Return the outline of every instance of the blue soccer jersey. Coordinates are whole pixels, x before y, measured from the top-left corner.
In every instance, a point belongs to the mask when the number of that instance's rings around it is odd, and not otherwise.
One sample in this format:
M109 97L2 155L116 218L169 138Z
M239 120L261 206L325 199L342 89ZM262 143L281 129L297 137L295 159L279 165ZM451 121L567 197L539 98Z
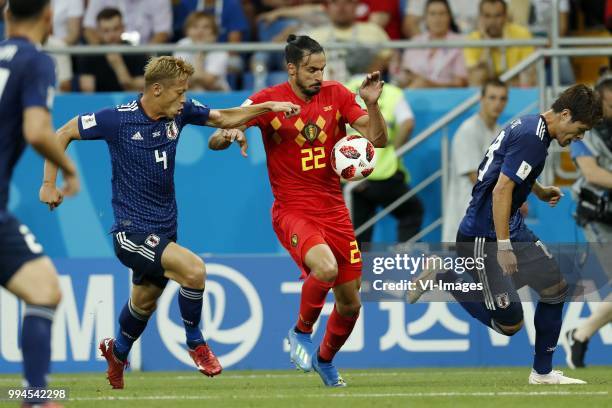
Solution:
M105 140L109 149L112 165L112 203L115 221L111 232L150 233L162 234L171 237L176 236L177 224L177 207L175 198L174 175L176 149L182 128L188 124L205 125L209 117L209 108L194 100L188 100L184 105L182 112L173 119L153 120L146 115L138 99L127 104L93 113L83 114L78 117L78 125L81 138L85 140Z
M514 121L504 129L500 133L490 146L478 170L478 180L473 188L471 201L459 228L462 234L468 236L496 238L493 219L492 194L501 172L516 183L513 191L510 222L510 237L514 238L523 226L524 221L519 209L526 200L537 178L543 170L551 141L546 122L541 115L528 115Z
M55 76L55 67L51 58L39 50L34 44L23 38L12 38L0 43L0 220L6 217L10 180L16 163L20 157L26 145L23 133L23 113L25 109L33 107L42 107L46 109L51 109L54 92Z

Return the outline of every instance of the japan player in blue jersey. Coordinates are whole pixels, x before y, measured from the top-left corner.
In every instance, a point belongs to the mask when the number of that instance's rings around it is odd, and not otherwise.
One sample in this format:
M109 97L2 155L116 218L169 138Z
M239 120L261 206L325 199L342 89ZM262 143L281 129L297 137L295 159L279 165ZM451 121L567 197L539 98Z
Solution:
M198 369L207 376L218 375L222 369L217 359L205 341L199 327L206 273L203 260L191 251L177 244L177 208L175 196L174 177L176 148L182 128L189 124L227 128L239 126L261 114L272 111L291 115L299 113L300 107L288 102L269 102L256 105L220 110L210 109L197 101L186 97L189 80L194 71L193 67L181 59L166 56L151 59L145 69L145 89L143 94L131 103L75 117L58 130L58 140L65 149L72 140L104 140L109 148L112 165L112 202L115 222L112 229L115 252L120 261L133 271L131 295L119 317L119 329L115 338L102 340L100 348L108 363L108 379L113 388L124 388L123 373L132 344L143 332L169 279L180 284L178 299L181 316L184 323L188 350ZM54 166L47 162L40 200L53 208L61 203L62 196L55 186L56 173Z
M528 380L529 384L584 384L584 381L564 376L562 372L552 369L552 357L557 344L561 327L563 306L568 293L568 285L564 279L555 260L545 246L525 224L520 208L531 192L554 208L562 196L561 190L553 186L543 186L536 180L544 168L550 142L555 139L561 147L583 138L585 132L602 118L601 104L593 90L583 85L574 85L562 93L549 110L541 114L524 116L515 120L500 133L490 146L478 169L477 182L473 188L471 201L457 233L457 252L460 257L484 259L484 268L472 270L470 274L476 282L482 283L483 290L476 295L452 291L453 295L472 316L490 328L506 336L512 336L523 327L523 309L516 290L527 285L539 294L534 320L536 336L533 367ZM455 282L465 279L453 271L438 274L437 279L446 282Z
M5 13L8 39L0 43L0 284L26 303L21 332L21 346L25 383L27 387L42 388L47 386L46 377L50 368L51 346L51 327L56 307L60 301L61 295L57 273L49 258L44 255L43 249L27 226L19 222L7 209L11 177L15 166L28 142L42 155L63 170L65 184L62 195L73 195L78 191L79 185L75 167L55 140L50 113L52 105L55 67L50 57L39 50L40 44L44 42L51 29L51 12L49 0L10 0ZM24 400L24 407L45 401L34 399ZM46 406L54 406L50 401Z

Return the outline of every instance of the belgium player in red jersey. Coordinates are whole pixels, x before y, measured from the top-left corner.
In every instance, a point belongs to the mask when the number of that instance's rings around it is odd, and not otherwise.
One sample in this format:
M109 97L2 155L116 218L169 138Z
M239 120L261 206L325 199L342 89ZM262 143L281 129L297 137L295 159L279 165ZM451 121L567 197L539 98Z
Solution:
M271 100L281 100L293 102L301 107L301 114L289 118L277 113L264 114L240 129L217 131L209 140L209 147L214 150L227 149L235 140L241 147L242 154L246 156L247 144L243 131L247 126L258 126L261 130L266 153L269 177L275 201L272 209L273 227L279 239L302 271L303 284L297 324L289 330L290 357L297 367L305 371L316 370L326 386L346 386L332 361L351 333L359 315L361 306L359 294L362 261L349 214L344 202L339 178L330 166L329 157L336 142L346 135L347 124L371 141L375 147L384 147L387 142L386 125L378 106L378 101L383 85L378 72L368 75L359 89L359 94L366 103L367 112L355 102L355 95L338 82L323 81L326 58L323 48L314 40L306 36L291 36L288 39L285 51L289 81L266 89L251 96L244 104L260 103ZM312 328L320 313L330 288L335 295L335 306L329 319L323 341L316 351L311 339Z

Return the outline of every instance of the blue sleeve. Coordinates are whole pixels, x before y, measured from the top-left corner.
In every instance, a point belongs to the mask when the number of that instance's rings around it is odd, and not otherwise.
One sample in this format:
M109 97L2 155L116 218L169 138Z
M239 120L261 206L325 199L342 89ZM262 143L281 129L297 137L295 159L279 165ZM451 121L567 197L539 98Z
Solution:
M55 66L53 61L48 55L41 53L37 53L35 57L29 63L23 74L23 79L22 98L23 109L30 107L44 107L51 110L54 96L55 74Z
M186 101L183 107L183 111L181 115L183 125L188 124L203 126L207 123L209 118L210 108L202 104L194 99L190 99Z
M592 157L596 156L593 153L583 141L579 141L572 143L570 147L571 157L574 160L579 157L583 157L585 156Z
M86 140L106 140L108 143L115 139L118 131L119 123L118 112L113 108L108 108L94 113L90 113L79 115L78 120L78 126L81 139Z
M544 144L534 132L524 131L522 132L517 128L510 131L510 134L507 140L507 146L501 170L501 172L511 179L517 184L522 184L527 178L533 169L542 163L546 157L546 149Z

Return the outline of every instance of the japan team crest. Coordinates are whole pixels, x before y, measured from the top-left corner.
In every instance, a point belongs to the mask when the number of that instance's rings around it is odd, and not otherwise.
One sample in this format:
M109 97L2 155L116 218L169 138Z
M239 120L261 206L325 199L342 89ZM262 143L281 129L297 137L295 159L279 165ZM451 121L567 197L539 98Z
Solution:
M160 242L160 237L154 234L151 234L146 238L145 243L148 246L152 248L155 248Z
M312 143L316 140L319 135L320 130L318 126L316 124L308 123L309 124L305 125L302 131L303 136L311 143Z
M174 140L178 137L179 131L178 127L173 119L171 122L166 123L166 130L167 138L170 140Z

